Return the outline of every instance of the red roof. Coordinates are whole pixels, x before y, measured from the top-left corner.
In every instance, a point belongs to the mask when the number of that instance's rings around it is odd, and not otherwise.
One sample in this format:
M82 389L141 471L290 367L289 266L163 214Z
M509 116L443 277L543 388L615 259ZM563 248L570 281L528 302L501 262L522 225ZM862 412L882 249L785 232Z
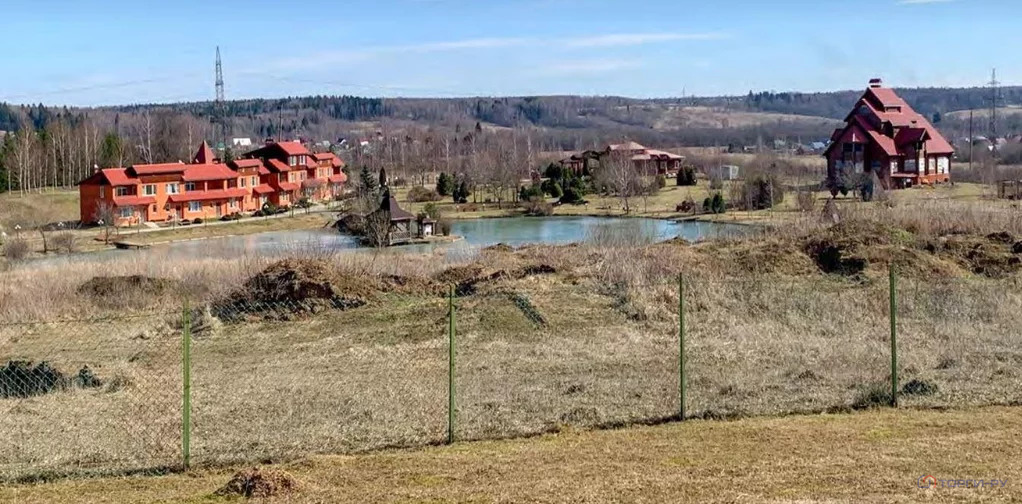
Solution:
M183 175L183 179L190 182L199 181L224 180L236 178L239 174L222 164L197 164L193 165L188 165Z
M262 165L261 165L258 170L259 175L268 175L271 173L269 169Z
M317 160L320 161L330 161L332 166L336 167L340 167L344 165L343 161L332 152L326 152L322 153L316 153L311 155Z
M134 165L129 169L138 176L165 174L181 173L184 172L187 167L184 163L178 162L173 163L149 164Z
M253 188L253 191L258 194L267 194L275 192L271 186L267 184L262 184Z
M128 196L118 196L114 195L113 200L114 206L120 207L131 206L142 206L156 203L155 202L155 197L149 196L138 196L134 195Z
M271 168L271 171L288 172L292 170L292 167L291 167L279 160L270 158L272 159L268 159L269 168Z
M298 142L278 142L277 144L286 154L290 156L295 155L310 155L309 151L305 147L305 146Z
M263 166L262 161L258 159L239 159L232 162L236 168L257 168Z
M136 185L140 183L138 179L131 176L125 168L105 168L96 172L80 182L80 184L93 184L117 186L127 186Z
M286 191L294 191L299 189L298 183L288 182L280 182L279 185L280 189Z
M843 128L835 131L831 138L832 142L826 152L830 151L846 133L849 128L856 127L866 132L870 140L875 143L889 156L898 156L906 154L899 149L921 140L925 141L925 149L928 154L953 154L954 149L940 133L926 118L912 109L894 90L871 83L871 85L857 102L856 105L846 118L847 125ZM884 123L889 123L891 127L898 130L893 138L884 133ZM865 107L864 111L860 112L861 107Z
M207 143L204 140L193 157L192 163L197 164L204 164L213 163L215 158L213 153L211 149Z
M343 183L347 181L347 176L343 173L338 173L340 174L335 174L328 177L329 183Z
M199 201L219 200L244 197L249 191L239 188L232 188L234 189L202 191L190 191L183 193L170 195L169 200L176 203L180 202Z

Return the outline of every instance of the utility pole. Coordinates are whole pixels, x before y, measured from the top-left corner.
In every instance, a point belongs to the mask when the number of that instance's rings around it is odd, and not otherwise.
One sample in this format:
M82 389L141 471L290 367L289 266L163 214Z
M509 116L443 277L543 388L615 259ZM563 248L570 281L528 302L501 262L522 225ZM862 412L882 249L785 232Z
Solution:
M226 154L227 145L226 141L227 131L226 125L225 94L220 51L217 45L216 52L216 64L215 87L216 91L215 112L215 120L219 129L218 133L221 144Z
M996 74L996 67L992 71L991 81L988 83L991 87L990 128L991 135L990 139L996 150L997 130L997 110L998 88L1000 82L997 81Z

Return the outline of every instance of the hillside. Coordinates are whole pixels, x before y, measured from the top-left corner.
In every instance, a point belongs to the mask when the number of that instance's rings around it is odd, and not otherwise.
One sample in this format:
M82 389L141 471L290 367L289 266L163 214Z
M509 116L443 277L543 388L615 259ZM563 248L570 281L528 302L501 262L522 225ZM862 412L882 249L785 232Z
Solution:
M594 137L628 137L653 144L679 146L742 144L788 137L814 138L827 136L862 91L850 90L831 92L751 92L745 96L639 99L609 96L472 97L460 98L373 98L349 96L317 96L228 101L226 108L231 136L257 138L285 136L330 139L427 128L465 132L479 123L498 128L531 128L539 138L555 147L571 150L592 142ZM194 119L193 135L208 132L214 109L212 101L147 105L137 104L103 108L55 109L40 105L26 106L0 105L0 130L14 130L29 123L38 130L61 117L88 118L104 128L127 133L144 113ZM988 108L991 94L988 88L901 88L895 90L920 113L934 120L937 126L956 137L963 129L961 110ZM1022 104L1022 87L1001 87L998 99L1003 104ZM998 126L1002 132L1022 131L1022 119L1007 114Z

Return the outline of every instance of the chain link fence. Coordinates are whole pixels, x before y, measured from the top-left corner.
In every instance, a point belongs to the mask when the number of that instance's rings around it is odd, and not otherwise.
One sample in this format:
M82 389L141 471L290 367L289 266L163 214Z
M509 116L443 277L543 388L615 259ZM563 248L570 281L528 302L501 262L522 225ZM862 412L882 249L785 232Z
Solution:
M693 272L681 279L637 284L605 284L549 278L538 274L444 290L385 292L365 306L340 300L229 303L110 318L0 324L0 481L22 481L51 476L171 470L185 465L213 465L289 459L315 453L345 453L464 440L505 438L554 431L570 426L589 428L679 419L683 402L687 418L728 418L749 415L848 410L891 404L892 384L901 405L927 407L1016 403L1019 399L1022 292L1016 282L1003 280L897 281L894 292L897 320L897 378L891 374L891 289L886 279L710 277Z

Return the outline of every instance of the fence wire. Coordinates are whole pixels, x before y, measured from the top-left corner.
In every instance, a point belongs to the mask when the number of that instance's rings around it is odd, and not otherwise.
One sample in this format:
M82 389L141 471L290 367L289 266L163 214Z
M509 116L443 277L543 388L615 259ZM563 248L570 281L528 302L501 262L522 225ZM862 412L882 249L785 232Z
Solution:
M576 426L583 428L676 419L681 408L679 281L598 284L534 275L456 289L453 300L441 289L383 293L367 303L341 299L204 305L136 316L52 322L0 323L0 481L23 480L47 476L158 470L181 467L186 444L193 465L212 465L294 458L317 453L351 453L396 446L418 446L449 441L449 426L455 440L504 438ZM890 294L887 279L712 277L692 272L684 276L686 413L690 417L715 418L884 406L891 399ZM899 399L902 405L928 407L1019 402L1022 292L1014 282L994 280L921 281L901 278L897 285ZM184 363L190 366L190 419L184 422ZM451 315L448 304L454 304L454 368L450 369Z

